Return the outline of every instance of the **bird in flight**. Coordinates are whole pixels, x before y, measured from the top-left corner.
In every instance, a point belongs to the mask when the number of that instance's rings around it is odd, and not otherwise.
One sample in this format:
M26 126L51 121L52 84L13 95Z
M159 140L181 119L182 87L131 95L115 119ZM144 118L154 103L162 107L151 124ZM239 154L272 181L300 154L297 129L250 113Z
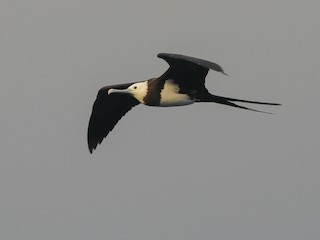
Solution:
M97 147L125 114L135 106L141 103L148 106L164 107L189 105L197 102L213 102L243 109L259 112L261 111L235 104L234 102L240 102L256 104L271 105L279 105L281 104L256 101L252 101L219 96L209 93L205 86L205 79L209 69L219 72L223 74L227 75L224 71L218 64L198 58L178 54L164 53L159 53L158 57L164 59L169 65L168 70L159 77L150 79L145 81L106 86L100 89L94 103L91 116L89 122L87 137L88 145L90 153Z

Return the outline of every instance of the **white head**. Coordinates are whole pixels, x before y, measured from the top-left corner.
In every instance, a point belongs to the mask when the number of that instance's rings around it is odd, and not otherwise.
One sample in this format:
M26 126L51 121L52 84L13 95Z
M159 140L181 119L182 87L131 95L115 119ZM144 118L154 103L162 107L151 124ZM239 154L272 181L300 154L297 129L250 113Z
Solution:
M109 95L114 93L129 94L136 98L139 102L143 104L144 102L144 100L143 100L147 93L148 87L147 81L143 81L145 82L141 82L135 83L131 85L126 89L114 89L112 88L108 90L108 93Z

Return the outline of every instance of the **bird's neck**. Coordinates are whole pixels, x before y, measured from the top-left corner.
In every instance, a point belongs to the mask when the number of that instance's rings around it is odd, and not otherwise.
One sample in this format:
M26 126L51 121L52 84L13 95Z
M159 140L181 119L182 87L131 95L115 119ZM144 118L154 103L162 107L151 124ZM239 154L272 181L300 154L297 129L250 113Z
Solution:
M140 103L145 104L144 99L147 94L148 90L148 83L149 82L146 81L138 83L139 86L138 87L139 91L135 92L133 96L137 99Z

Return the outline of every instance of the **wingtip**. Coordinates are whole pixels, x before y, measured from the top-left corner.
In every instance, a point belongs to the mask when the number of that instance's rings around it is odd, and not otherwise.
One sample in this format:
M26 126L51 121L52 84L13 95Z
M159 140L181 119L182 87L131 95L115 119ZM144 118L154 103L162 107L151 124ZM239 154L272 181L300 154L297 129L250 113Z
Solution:
M96 144L89 144L88 146L90 154L92 154L96 149L98 145L98 143L94 143Z
M96 148L98 144L95 144L95 143L88 140L88 149L91 155Z
M230 75L226 73L225 73L223 69L220 71L220 72L225 75L228 76Z
M89 146L88 147L90 154L92 154L94 149L93 147Z

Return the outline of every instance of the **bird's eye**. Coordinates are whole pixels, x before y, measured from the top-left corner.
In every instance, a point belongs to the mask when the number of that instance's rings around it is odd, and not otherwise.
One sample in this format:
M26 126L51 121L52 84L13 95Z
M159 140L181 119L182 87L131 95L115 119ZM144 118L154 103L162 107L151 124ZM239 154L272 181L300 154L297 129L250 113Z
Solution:
M134 89L137 89L137 86L134 86Z

